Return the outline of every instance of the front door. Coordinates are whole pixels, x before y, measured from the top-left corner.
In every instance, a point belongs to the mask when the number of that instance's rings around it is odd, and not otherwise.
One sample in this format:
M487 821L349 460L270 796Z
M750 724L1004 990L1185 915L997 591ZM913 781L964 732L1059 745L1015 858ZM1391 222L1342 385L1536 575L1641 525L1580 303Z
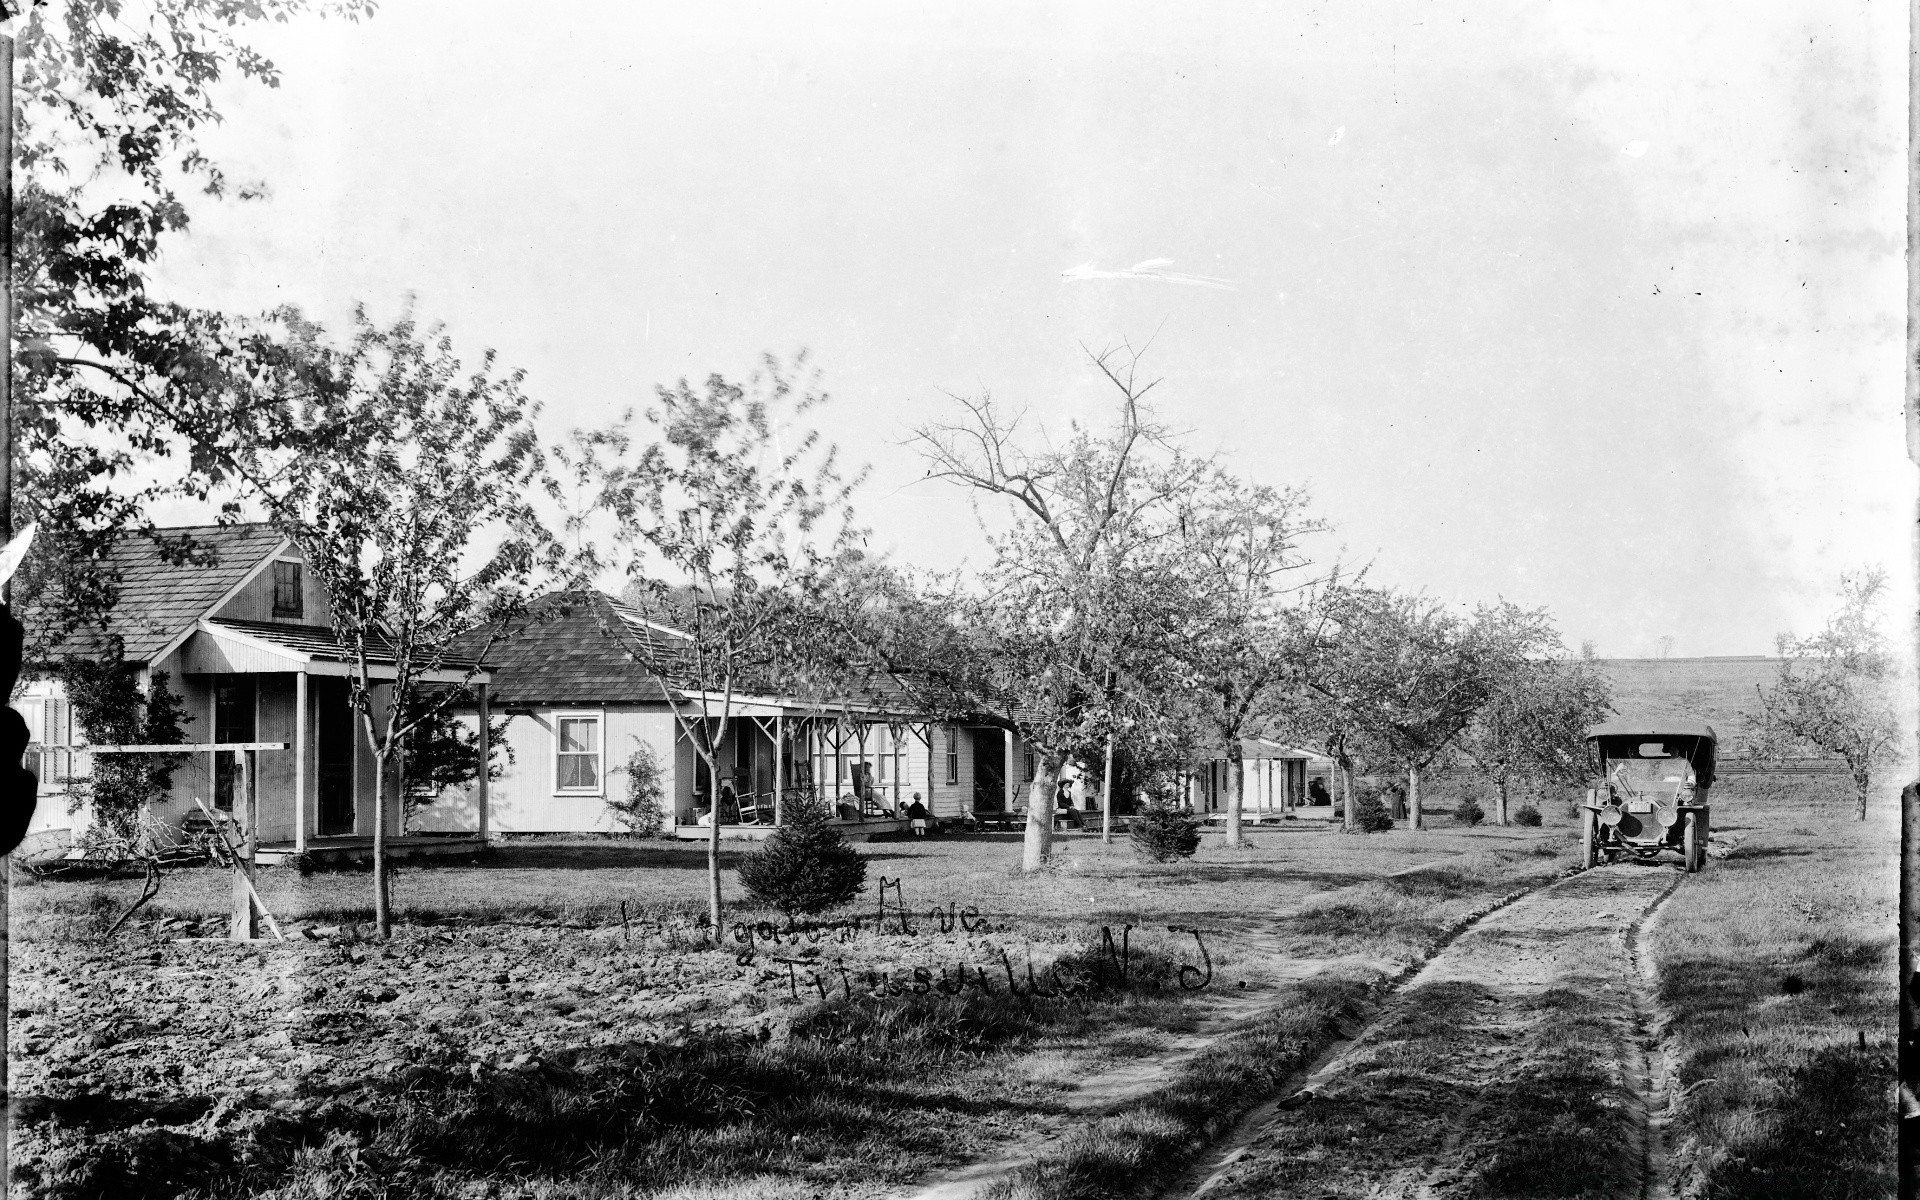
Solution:
M318 835L339 836L353 834L355 822L354 783L354 721L349 702L347 681L339 678L315 677L310 679L310 698L315 711Z
M998 812L1005 810L1006 792L1006 744L999 730L977 730L972 733L974 760L974 794L973 809L977 812Z

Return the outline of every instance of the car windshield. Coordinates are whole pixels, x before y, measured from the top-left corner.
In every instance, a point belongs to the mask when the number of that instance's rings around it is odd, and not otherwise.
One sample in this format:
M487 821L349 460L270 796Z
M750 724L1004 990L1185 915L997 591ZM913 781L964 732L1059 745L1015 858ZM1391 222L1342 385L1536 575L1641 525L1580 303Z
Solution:
M1694 771L1686 758L1677 756L1660 758L1627 758L1613 760L1608 777L1624 790L1643 797L1670 796L1694 785Z

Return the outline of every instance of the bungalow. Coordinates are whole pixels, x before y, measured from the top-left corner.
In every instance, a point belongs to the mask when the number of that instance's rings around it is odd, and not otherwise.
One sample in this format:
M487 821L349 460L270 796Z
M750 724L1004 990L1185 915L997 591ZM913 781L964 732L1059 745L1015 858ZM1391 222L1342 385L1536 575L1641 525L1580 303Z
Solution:
M348 704L353 657L329 627L327 597L294 544L267 525L179 527L121 537L109 553L119 597L103 628L85 629L66 642L64 652L105 657L116 640L144 692L160 674L185 706L184 739L187 743L285 742L288 750L206 751L185 755L168 794L153 803L152 816L180 828L198 815L198 802L232 812L242 777L258 802L260 861L270 863L304 851L365 852L373 832L374 760L361 727ZM80 839L93 817L74 785L89 774L93 758L61 683L42 677L13 702L39 740L29 747L29 763L41 774L40 802L29 842L42 851ZM485 836L484 798L459 837L403 838L399 803L389 805L389 844L400 854L470 849ZM483 697L488 677L472 665L455 663L424 677L430 682L476 684ZM378 657L370 666L379 708L381 681L394 678L392 659ZM244 774L235 759L248 755Z
M698 756L686 728L701 718L700 697L685 686L668 687L628 654L634 640L671 642L687 636L598 591L570 591L542 598L524 629L488 649L493 721L504 726L498 777L489 784L490 829L500 833L614 833L626 829L617 810L639 770L652 772L661 793L661 835L704 839L717 800L725 837L758 838L770 832L791 796L819 796L839 820L866 834L906 828L900 815L917 796L937 818L1020 809L1035 771L1034 756L1021 740L1001 727L935 723L902 696L872 697L823 707L780 695L735 695L718 742L719 779ZM477 781L411 813L410 828L424 831L467 827L479 785ZM477 705L456 710L468 729L478 727Z
M1271 739L1241 738L1243 770L1242 811L1250 816L1285 812L1297 807L1312 805L1318 798L1311 789L1315 779L1323 785L1321 795L1332 796L1333 760L1314 752L1285 745ZM1203 813L1224 813L1226 805L1226 786L1229 764L1225 753L1217 751L1192 766L1186 788L1189 809Z

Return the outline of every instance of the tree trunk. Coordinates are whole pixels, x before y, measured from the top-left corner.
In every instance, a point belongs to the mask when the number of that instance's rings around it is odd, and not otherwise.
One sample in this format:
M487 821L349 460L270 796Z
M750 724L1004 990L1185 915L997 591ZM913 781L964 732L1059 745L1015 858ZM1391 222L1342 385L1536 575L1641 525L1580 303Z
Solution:
M1352 771L1349 765L1344 764L1340 766L1344 807L1344 829L1350 833L1354 828L1356 817L1354 796L1352 782Z
M1242 822L1244 783L1244 761L1240 740L1236 737L1229 739L1225 785L1226 795L1226 824L1225 845L1230 848L1238 848L1243 845Z
M1863 821L1867 819L1868 800L1870 789L1870 778L1864 775L1857 775L1855 780L1857 793L1857 809L1856 816L1858 820Z
M387 819L386 777L387 755L383 752L375 751L373 857L374 911L377 934L383 941L391 936L392 926L390 904L386 833Z
M1062 757L1050 751L1038 754L1036 777L1029 788L1027 821L1022 863L1023 872L1039 871L1050 856L1053 836L1054 810L1054 795Z
M1505 826L1509 824L1509 778L1503 771L1498 778L1498 787L1497 816L1498 824Z
M707 862L708 917L713 944L718 948L722 939L722 903L720 869L720 833L722 817L720 802L720 776L715 757L702 753L709 771L710 797L710 814Z
M1109 731L1105 751L1102 792L1102 844L1112 844L1112 795L1114 736Z
M1420 774L1421 768L1417 765L1408 765L1408 814L1409 828L1417 830L1424 829L1420 789Z

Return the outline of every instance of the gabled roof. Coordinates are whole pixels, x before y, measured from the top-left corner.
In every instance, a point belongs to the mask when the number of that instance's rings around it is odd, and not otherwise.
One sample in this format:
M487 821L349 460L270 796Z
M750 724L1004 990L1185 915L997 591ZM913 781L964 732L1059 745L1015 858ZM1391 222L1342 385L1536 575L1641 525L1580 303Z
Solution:
M284 543L284 536L267 524L175 527L155 530L152 535L132 531L120 537L107 555L107 573L117 578L118 598L104 627L85 626L67 639L63 649L77 654L104 653L108 636L122 639L126 661L147 663L195 627L196 623L239 586Z
M357 661L351 649L338 638L330 627L222 618L205 622L206 628L238 634L290 652L299 657L324 661L351 663ZM393 666L394 659L390 644L379 634L369 634L367 660L370 665ZM466 670L481 665L473 658L456 651L441 655L438 666L445 670Z

